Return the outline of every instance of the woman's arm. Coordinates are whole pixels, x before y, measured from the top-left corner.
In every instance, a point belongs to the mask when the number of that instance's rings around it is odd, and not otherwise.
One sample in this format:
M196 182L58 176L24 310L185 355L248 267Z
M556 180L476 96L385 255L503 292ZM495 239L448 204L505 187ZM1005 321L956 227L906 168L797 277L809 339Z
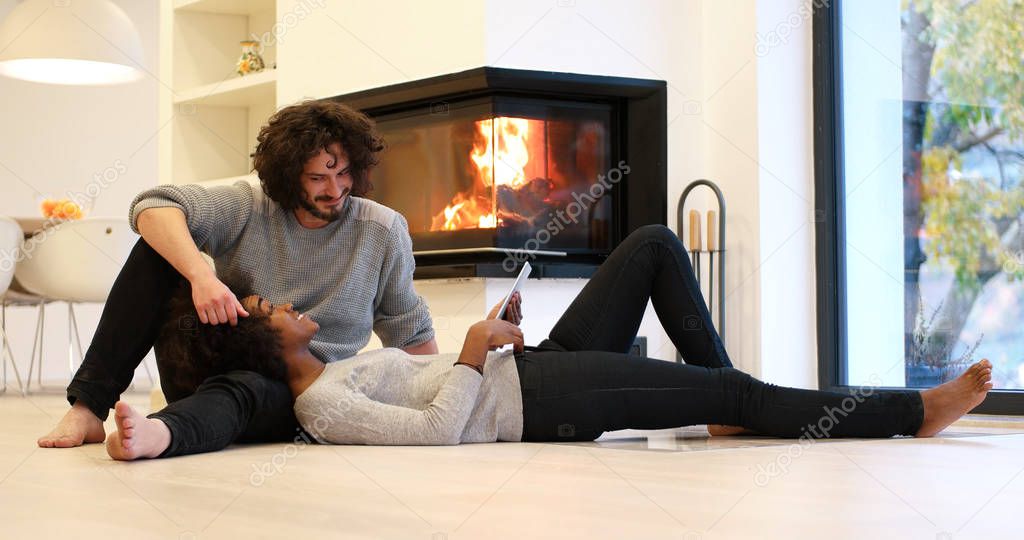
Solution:
M475 404L483 377L467 366L454 366L434 400L423 411L376 401L357 389L345 387L340 395L336 392L337 386L327 385L312 387L297 399L295 408L296 416L306 431L322 442L338 444L395 445L454 445L459 443L463 431Z
M470 328L458 361L450 370L447 379L429 405L423 411L375 401L357 383L355 389L346 384L341 394L336 393L338 386L328 384L312 386L298 397L295 404L296 416L306 431L321 441L338 444L405 445L449 445L458 444L476 402L482 380L482 372L488 350L512 343L517 350L522 350L522 331L507 321L490 320L477 323Z

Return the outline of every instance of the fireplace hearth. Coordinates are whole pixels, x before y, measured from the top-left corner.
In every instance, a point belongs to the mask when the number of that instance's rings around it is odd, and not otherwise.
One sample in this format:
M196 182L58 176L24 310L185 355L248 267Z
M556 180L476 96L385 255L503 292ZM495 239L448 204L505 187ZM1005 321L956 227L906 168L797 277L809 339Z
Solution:
M666 177L666 87L663 81L507 69L488 67L333 97L374 117L388 146L371 178L374 188L369 197L402 213L408 221L417 265L416 278L513 276L524 260L532 262L535 277L589 277L620 240L642 224L665 223L667 208Z

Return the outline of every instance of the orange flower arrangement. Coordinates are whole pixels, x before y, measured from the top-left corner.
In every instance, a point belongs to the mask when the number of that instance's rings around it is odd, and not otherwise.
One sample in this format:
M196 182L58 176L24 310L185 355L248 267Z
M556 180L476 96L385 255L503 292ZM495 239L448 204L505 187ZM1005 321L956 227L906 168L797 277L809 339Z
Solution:
M62 199L58 200L50 199L45 199L41 204L41 211L43 216L48 219L69 220L74 220L81 219L84 215L80 206L76 203L68 199Z

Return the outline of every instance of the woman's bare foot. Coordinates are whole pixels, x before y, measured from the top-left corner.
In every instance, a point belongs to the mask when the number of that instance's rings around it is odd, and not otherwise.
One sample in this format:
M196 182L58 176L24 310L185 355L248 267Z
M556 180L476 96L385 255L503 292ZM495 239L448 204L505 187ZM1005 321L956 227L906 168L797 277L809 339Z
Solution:
M714 425L708 424L707 429L710 436L720 436L739 435L748 432L745 428L737 426L719 425Z
M118 401L115 406L115 422L117 426L117 431L110 434L106 441L107 452L114 460L132 460L142 458L156 458L169 446L171 438L169 430L161 420L147 418L136 411L126 403Z
M962 374L954 380L921 392L924 409L924 420L915 437L932 437L982 402L993 386L991 380L992 365L986 358L972 365Z
M38 447L47 448L63 448L76 447L86 443L96 443L103 442L106 434L103 426L103 422L84 405L80 402L76 402L53 429L46 435L37 440Z

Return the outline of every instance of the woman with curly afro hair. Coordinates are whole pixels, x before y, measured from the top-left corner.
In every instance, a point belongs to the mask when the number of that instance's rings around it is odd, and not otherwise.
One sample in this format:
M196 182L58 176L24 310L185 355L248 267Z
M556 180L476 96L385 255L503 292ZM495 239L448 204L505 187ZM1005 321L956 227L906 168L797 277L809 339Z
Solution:
M184 279L168 305L167 317L153 348L159 363L162 388L168 401L172 403L195 392L202 382L213 376L237 370L248 370L279 380L285 379L285 370L277 337L268 317L261 313L251 313L248 317L240 318L236 326L200 324L193 305L191 285ZM224 278L226 284L240 299L252 295L251 283L243 276L236 274Z

